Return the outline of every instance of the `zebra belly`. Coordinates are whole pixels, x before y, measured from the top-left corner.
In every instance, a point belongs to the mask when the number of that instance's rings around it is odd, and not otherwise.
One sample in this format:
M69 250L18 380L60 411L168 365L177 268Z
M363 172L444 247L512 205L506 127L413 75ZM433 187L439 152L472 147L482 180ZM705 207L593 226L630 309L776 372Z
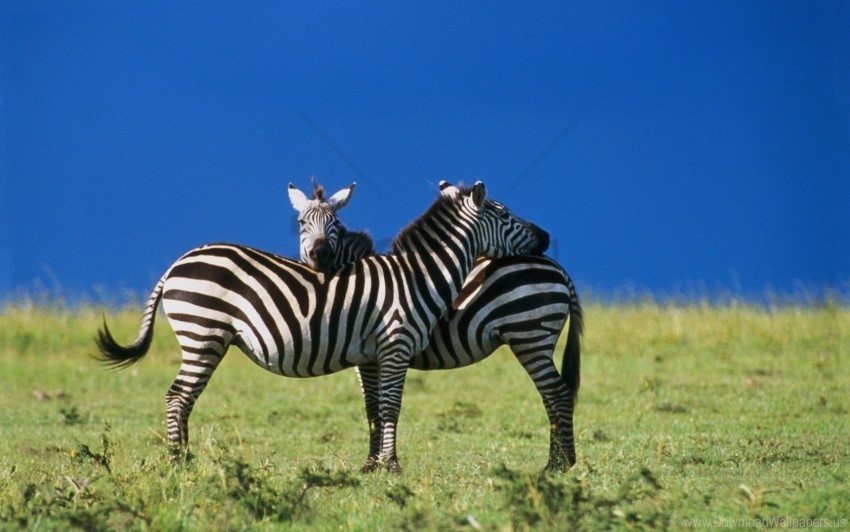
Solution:
M370 357L364 353L364 349L358 338L353 339L343 348L342 344L330 345L326 337L313 339L305 326L299 333L300 341L296 346L291 335L284 335L282 343L275 343L265 346L260 343L252 331L239 331L233 341L251 360L264 369L285 377L301 378L328 375L366 362Z
M425 349L413 357L410 362L410 368L422 370L445 369L453 369L467 366L483 360L493 353L503 342L498 338L488 334L483 337L477 338L464 332L460 332L456 326L457 322L444 318L439 321L432 333L429 343Z

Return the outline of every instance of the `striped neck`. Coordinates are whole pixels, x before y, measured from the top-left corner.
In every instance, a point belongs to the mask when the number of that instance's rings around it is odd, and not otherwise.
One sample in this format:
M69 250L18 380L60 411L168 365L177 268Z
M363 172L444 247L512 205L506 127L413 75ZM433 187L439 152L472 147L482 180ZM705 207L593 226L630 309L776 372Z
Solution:
M480 252L480 239L477 235L477 218L475 214L468 212L462 198L447 198L441 195L424 214L399 233L391 245L389 254L397 256L408 254L416 254L416 258L408 261L413 267L414 272L422 275L432 291L438 294L441 304L448 308L455 299Z

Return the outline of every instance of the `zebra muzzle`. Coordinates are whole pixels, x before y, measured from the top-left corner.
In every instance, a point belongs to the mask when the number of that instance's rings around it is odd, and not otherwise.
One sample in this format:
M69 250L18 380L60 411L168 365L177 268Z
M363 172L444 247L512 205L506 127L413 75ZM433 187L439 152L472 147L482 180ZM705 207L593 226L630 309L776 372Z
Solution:
M308 257L315 267L319 268L328 266L333 258L333 251L331 247L324 238L321 238L316 240L313 246L308 253Z
M535 234L537 243L530 252L532 254L542 254L548 250L550 243L550 236L548 232L533 224L529 224L532 232Z

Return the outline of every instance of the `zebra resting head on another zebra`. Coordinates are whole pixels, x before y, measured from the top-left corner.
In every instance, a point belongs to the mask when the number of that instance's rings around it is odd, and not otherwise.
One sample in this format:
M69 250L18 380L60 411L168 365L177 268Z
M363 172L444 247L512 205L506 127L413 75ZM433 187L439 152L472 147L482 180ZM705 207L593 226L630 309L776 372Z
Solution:
M536 256L520 256L494 259L478 259L455 302L432 331L426 348L411 359L410 367L421 370L450 369L466 366L482 360L503 345L508 345L538 388L551 423L550 448L547 469L560 471L576 462L573 428L573 413L580 381L580 338L583 328L582 308L569 275L551 258ZM360 240L363 233L344 232L336 241L337 249L327 254L328 260L319 265L325 271L335 271L356 260L375 254L371 241L365 247ZM366 404L369 427L382 426L378 407L377 368L373 365L360 365L357 369ZM381 432L373 429L365 469L375 468L380 451ZM336 217L337 210L326 204L316 192L312 202L299 212L300 216L311 217L310 210L317 209ZM554 351L560 334L569 320L560 376L554 364ZM321 237L321 225L302 225L300 238L303 243ZM301 260L308 262L308 256L302 246ZM347 231L337 217L333 224ZM393 248L392 253L404 252L402 248ZM318 233L304 235L312 230Z
M332 272L344 265L375 254L373 239L364 231L349 231L339 220L337 212L348 203L356 183L345 189L341 190L326 200L323 187L314 181L313 200L309 199L306 195L291 183L288 188L291 204L298 213L301 261L322 272Z
M189 446L188 420L196 402L230 346L235 344L259 367L284 376L307 377L326 375L351 367L364 367L374 396L367 399L368 418L381 424L371 427L370 446L378 434L378 452L365 470L370 471L383 464L392 472L401 472L396 451L396 432L406 374L414 355L424 350L432 329L453 303L478 256L541 253L548 243L548 233L486 202L486 188L480 182L469 188L443 187L442 194L420 218L400 233L396 244L409 251L399 255L370 256L349 264L332 274L321 273L300 262L241 245L213 243L190 250L171 265L158 282L148 300L136 339L129 347L118 344L104 324L96 339L103 361L115 367L126 367L140 360L150 348L157 306L160 302L182 349L182 361L179 373L166 394L168 444L178 457L188 454Z

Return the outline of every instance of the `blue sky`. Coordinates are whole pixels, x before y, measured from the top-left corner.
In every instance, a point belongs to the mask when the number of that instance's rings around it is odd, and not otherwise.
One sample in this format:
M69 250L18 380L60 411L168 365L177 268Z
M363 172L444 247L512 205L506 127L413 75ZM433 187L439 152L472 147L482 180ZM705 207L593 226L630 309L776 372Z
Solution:
M0 295L44 289L75 295L146 293L172 261L189 248L212 241L236 241L293 256L298 250L285 188L290 181L306 189L313 175L333 191L357 181L356 192L341 216L351 228L368 227L377 241L384 243L432 202L438 180L486 182L490 194L553 234L553 252L582 288L610 294L628 287L662 293L729 291L756 294L843 285L850 279L850 3L779 1L645 2L548 2L534 4L429 2L410 7L397 3L183 2L20 2L0 1Z

